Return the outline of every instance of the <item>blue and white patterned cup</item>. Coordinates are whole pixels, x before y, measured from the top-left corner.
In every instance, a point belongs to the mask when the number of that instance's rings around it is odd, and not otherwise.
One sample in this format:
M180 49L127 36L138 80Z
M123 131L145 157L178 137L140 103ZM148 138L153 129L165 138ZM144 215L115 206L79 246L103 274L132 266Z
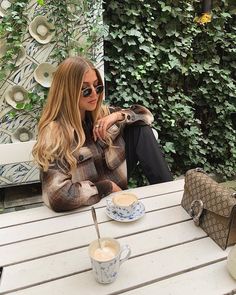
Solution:
M120 216L126 217L131 215L134 211L138 202L138 199L136 195L132 193L127 192L125 193L120 193L113 196L112 199L107 199L107 206L118 213Z
M98 240L93 241L89 246L89 254L91 261L92 266L92 270L96 280L100 283L105 284L112 283L117 278L120 266L120 265L130 257L131 251L130 247L127 245L120 246L119 242L117 240L110 238L100 238L101 245L101 249L99 246Z

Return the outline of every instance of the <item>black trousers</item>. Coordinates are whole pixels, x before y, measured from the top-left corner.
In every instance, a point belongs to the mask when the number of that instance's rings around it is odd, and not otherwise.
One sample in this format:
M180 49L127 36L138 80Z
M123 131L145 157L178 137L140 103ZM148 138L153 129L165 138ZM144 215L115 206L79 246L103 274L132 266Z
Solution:
M142 168L144 174L147 178L150 184L154 184L174 180L171 173L164 158L163 154L157 141L150 126L146 125L126 125L123 136L125 143L127 170L128 180L137 165L138 161Z

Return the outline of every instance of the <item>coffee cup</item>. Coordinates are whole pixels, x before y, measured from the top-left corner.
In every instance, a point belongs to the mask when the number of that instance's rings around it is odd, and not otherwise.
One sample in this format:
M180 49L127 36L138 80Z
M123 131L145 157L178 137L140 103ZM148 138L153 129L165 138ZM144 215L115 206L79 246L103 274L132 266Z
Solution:
M133 213L138 202L138 199L136 195L135 194L126 192L127 193L120 193L113 196L112 199L107 199L107 206L111 208L113 210L117 212L117 214L118 214L124 217L130 216Z
M120 246L120 243L116 240L112 238L100 238L101 248L100 248L98 240L93 241L89 246L89 254L91 261L92 266L92 270L96 280L100 283L106 284L111 283L117 278L119 270L121 264L129 258L131 253L130 247L127 245Z

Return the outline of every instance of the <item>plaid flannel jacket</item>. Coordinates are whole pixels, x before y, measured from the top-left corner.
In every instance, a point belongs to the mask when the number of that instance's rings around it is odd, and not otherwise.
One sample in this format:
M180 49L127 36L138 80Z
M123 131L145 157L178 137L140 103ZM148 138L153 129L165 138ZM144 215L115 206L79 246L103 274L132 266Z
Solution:
M123 189L127 189L127 176L125 154L125 144L122 135L122 130L126 124L131 124L138 121L142 121L146 124L150 125L153 121L153 116L149 110L142 106L138 105L133 105L130 109L110 108L110 112L121 111L124 119L111 126L108 131L111 135L113 143L109 149L103 142L98 140L95 142L92 137L92 125L88 122L84 126L84 130L86 137L85 143L75 155L78 162L77 168L73 171L64 172L58 163L53 163L47 171L41 173L43 200L46 205L57 212L75 209L83 205L91 205L98 202L102 198L106 196L112 192L112 181Z

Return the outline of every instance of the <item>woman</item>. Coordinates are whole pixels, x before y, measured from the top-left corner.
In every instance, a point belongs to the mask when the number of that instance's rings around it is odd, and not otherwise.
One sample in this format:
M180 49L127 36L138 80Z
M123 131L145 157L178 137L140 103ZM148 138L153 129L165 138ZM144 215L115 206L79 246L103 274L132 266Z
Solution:
M109 108L103 105L103 81L98 71L91 62L81 57L66 58L60 65L55 73L46 104L39 123L38 139L32 153L42 170L42 179L43 199L47 206L58 212L77 208L83 205L92 205L108 194L122 190L127 188L127 172L129 176L139 160L150 183L170 181L172 177L164 160L158 145L153 135L150 125L153 120L153 116L146 108L136 105L126 110L118 108Z

